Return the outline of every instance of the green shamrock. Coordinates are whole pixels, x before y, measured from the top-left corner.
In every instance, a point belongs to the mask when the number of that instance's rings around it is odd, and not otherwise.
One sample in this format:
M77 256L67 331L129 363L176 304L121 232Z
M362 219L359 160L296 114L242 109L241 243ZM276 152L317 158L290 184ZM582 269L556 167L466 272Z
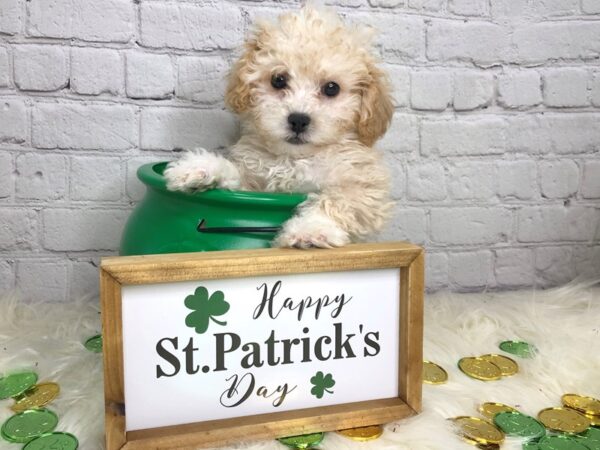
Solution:
M334 392L327 388L331 388L335 385L335 381L330 373L324 375L322 371L318 371L309 381L313 384L313 388L311 390L311 394L315 396L320 400L323 396L325 392L332 394Z
M230 306L224 299L224 295L222 291L215 291L209 298L208 291L205 287L200 286L195 291L194 295L190 295L186 297L184 302L186 307L194 311L188 315L185 320L186 325L195 329L198 334L202 334L206 332L208 328L210 319L221 326L227 325L227 322L217 320L212 316L220 316L224 314L229 310Z

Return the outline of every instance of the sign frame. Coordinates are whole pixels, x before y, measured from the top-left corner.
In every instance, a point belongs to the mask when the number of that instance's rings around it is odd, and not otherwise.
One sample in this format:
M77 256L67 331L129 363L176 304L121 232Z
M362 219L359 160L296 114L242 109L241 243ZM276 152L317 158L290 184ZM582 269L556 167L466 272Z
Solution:
M355 244L333 249L261 249L102 258L100 270L100 289L103 331L103 340L106 450L192 449L227 445L242 441L274 438L386 423L411 416L421 411L422 401L424 256L424 248L405 242L388 242L371 244ZM125 413L121 286L128 285L166 283L182 281L241 278L254 276L397 268L400 272L400 301L398 397L246 416L125 432Z

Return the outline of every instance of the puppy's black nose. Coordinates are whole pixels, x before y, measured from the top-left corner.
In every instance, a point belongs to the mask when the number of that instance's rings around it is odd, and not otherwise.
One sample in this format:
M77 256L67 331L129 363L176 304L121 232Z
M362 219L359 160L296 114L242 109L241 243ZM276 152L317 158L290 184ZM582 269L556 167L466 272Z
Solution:
M306 114L302 113L291 113L288 117L288 122L291 128L294 132L299 134L306 130L311 121L310 117Z

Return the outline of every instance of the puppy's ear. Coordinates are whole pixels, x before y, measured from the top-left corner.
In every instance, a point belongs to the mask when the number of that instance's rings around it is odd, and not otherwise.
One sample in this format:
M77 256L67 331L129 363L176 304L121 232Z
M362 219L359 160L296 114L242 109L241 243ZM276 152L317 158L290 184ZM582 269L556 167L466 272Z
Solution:
M260 47L256 38L252 38L245 44L245 48L243 53L239 60L235 63L229 75L225 96L225 103L231 110L238 114L246 111L250 108L252 100L251 95L250 85L247 80L252 70L251 66L254 60L254 56Z
M358 136L360 141L367 146L372 146L378 139L384 135L391 121L394 109L390 92L389 82L384 72L375 66L374 62L368 62L369 81L365 84L362 93L362 98L358 122Z

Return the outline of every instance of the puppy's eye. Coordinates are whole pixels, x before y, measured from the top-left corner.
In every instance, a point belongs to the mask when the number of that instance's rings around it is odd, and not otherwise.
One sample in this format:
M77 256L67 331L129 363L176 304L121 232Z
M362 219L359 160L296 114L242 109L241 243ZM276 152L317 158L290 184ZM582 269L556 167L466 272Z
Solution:
M329 97L334 97L338 95L340 91L340 86L336 83L332 81L328 82L322 86L322 93L325 95Z
M287 87L287 78L285 75L279 74L274 74L271 79L271 83L272 87L278 90L279 90L283 89Z

